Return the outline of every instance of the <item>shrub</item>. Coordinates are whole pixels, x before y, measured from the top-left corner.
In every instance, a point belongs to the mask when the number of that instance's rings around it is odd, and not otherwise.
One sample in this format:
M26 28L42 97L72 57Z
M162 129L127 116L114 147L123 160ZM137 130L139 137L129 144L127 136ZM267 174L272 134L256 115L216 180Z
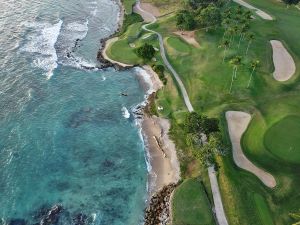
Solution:
M149 44L145 43L145 44L138 48L137 51L137 55L145 60L150 60L154 57L155 53L155 50L153 46Z

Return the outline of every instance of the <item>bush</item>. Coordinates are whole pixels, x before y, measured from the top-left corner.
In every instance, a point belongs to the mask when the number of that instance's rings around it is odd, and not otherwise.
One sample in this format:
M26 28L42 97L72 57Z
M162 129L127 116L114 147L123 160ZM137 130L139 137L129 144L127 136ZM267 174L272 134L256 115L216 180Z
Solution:
M139 14L133 13L129 15L125 14L124 18L123 25L119 33L119 35L124 34L122 33L126 32L127 28L131 25L135 23L142 22L143 22L143 19Z
M176 25L179 29L188 30L192 30L196 28L196 23L192 14L192 13L186 10L181 10L176 16Z
M153 46L149 44L145 43L145 44L138 48L137 51L137 55L145 60L150 60L154 57L155 53L155 50Z
M164 66L159 64L160 65L155 65L153 66L153 70L157 73L160 79L163 83L165 85L167 84L167 80L164 73L165 69L165 68Z

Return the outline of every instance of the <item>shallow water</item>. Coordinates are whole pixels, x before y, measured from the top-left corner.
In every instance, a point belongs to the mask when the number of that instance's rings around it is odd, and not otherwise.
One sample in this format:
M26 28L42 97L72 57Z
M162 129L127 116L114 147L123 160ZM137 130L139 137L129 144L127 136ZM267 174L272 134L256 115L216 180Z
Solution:
M133 107L144 100L144 92L140 86L134 70L116 73L112 68L105 71L97 70L87 70L82 67L94 67L99 64L96 59L97 52L100 46L100 38L106 37L113 33L117 27L119 8L115 2L110 0L86 1L75 0L71 2L66 0L41 2L29 0L11 1L4 1L0 10L0 68L0 217L4 221L15 219L23 219L29 224L39 223L43 216L37 216L38 212L46 211L56 204L61 204L64 210L59 214L57 224L76 224L74 218L81 213L86 215L84 220L88 224L139 224L145 202L147 173L145 160L144 147L131 112ZM128 97L120 96L121 92L129 93Z

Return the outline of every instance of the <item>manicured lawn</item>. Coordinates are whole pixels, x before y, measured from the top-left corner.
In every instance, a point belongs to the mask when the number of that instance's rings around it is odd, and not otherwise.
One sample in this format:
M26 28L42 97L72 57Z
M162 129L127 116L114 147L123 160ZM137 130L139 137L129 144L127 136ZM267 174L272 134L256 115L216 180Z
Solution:
M265 144L267 149L277 156L286 161L296 163L300 163L300 116L288 116L283 119L279 121L270 128L268 130L265 135Z
M224 157L216 157L220 168L218 177L224 205L229 224L234 225L259 225L272 224L270 220L279 225L292 224L289 213L296 211L300 208L300 197L299 190L300 186L299 165L291 162L299 162L299 151L294 151L290 153L284 150L282 146L288 146L299 149L300 144L296 137L299 133L300 99L299 91L300 87L300 46L299 42L300 32L300 11L292 7L288 10L280 1L270 0L249 0L250 3L274 16L276 21L266 21L257 17L251 23L251 30L255 35L255 39L251 45L248 55L244 56L248 42L243 40L239 49L236 37L226 55L225 61L223 64L223 49L219 47L223 34L223 30L219 29L207 31L201 30L196 31L196 39L200 44L201 48L194 48L181 40L172 33L176 30L174 14L160 18L158 24L151 26L163 35L169 60L180 76L186 88L195 110L210 116L219 117L222 122L222 131L229 146L230 142L227 131L227 125L223 114L227 110L242 110L252 114L252 120L242 139L243 151L252 162L274 175L278 186L272 190L264 186L257 177L250 173L240 169L234 164L231 151ZM176 87L169 75L168 79L172 83L159 92L156 104L165 107L160 115L168 117L172 120L173 127L171 134L179 148L179 158L185 162L181 164L185 175L190 173L191 168L192 156L187 156L188 150L184 149L183 134L178 123L182 123L185 110ZM297 70L293 78L289 81L282 83L275 81L272 75L274 68L272 58L272 50L269 41L273 39L282 40L295 60ZM233 69L229 62L231 58L236 55L243 56L243 63L238 69L237 78L234 82L232 93L228 93ZM182 219L196 218L184 209L185 199L191 199L187 193L177 201L178 208L174 207L174 218L176 214ZM250 87L246 89L250 73L249 62L258 58L260 65L255 72ZM135 51L123 43L121 54L116 53L115 57L126 60L126 54ZM139 38L133 42L138 46L148 40ZM158 47L157 40L151 40L152 44ZM161 4L169 4L171 0L161 1ZM130 57L132 62L140 62L136 58ZM205 179L204 184L209 187L209 182ZM252 197L254 192L260 197ZM157 53L157 58L160 64L161 60ZM114 52L121 51L115 47ZM200 173L206 173L204 168ZM195 202L189 206L199 204ZM290 114L296 116L290 118ZM160 4L157 0L152 1ZM289 121L285 121L287 116Z
M172 208L173 206L173 225L208 225L215 224L214 221L207 197L200 182L194 178L190 179L184 181L176 190L174 194Z
M190 46L180 39L176 37L170 37L166 39L167 45L177 52L178 53L186 54L190 52L191 48Z
M257 210L258 208L258 213L262 224L265 225L274 225L269 209L267 204L265 200L262 196L258 194L254 194L254 196L253 196L256 206Z
M123 0L123 4L125 9L125 13L127 14L131 14L132 12L133 5L136 3L136 0Z

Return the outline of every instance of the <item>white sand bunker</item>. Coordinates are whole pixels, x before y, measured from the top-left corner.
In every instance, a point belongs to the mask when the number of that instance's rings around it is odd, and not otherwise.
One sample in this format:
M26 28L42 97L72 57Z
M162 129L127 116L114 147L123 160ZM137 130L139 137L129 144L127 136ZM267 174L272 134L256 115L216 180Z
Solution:
M276 40L271 40L270 42L272 46L273 52L273 59L275 70L273 74L274 78L278 81L286 81L291 78L294 74L296 70L295 62L294 61L292 57L280 41Z
M257 15L266 20L273 20L272 16L271 16L265 12L251 5L246 2L245 2L242 0L232 0L235 2L251 10L254 10L255 11Z
M234 162L235 162L237 166L250 172L254 174L267 186L271 188L275 187L276 186L276 182L273 176L267 172L259 168L250 161L247 159L242 150L240 142L241 138L247 127L251 119L251 118L250 114L242 112L236 111L230 111L226 112L226 121L227 119L229 133L232 144Z

